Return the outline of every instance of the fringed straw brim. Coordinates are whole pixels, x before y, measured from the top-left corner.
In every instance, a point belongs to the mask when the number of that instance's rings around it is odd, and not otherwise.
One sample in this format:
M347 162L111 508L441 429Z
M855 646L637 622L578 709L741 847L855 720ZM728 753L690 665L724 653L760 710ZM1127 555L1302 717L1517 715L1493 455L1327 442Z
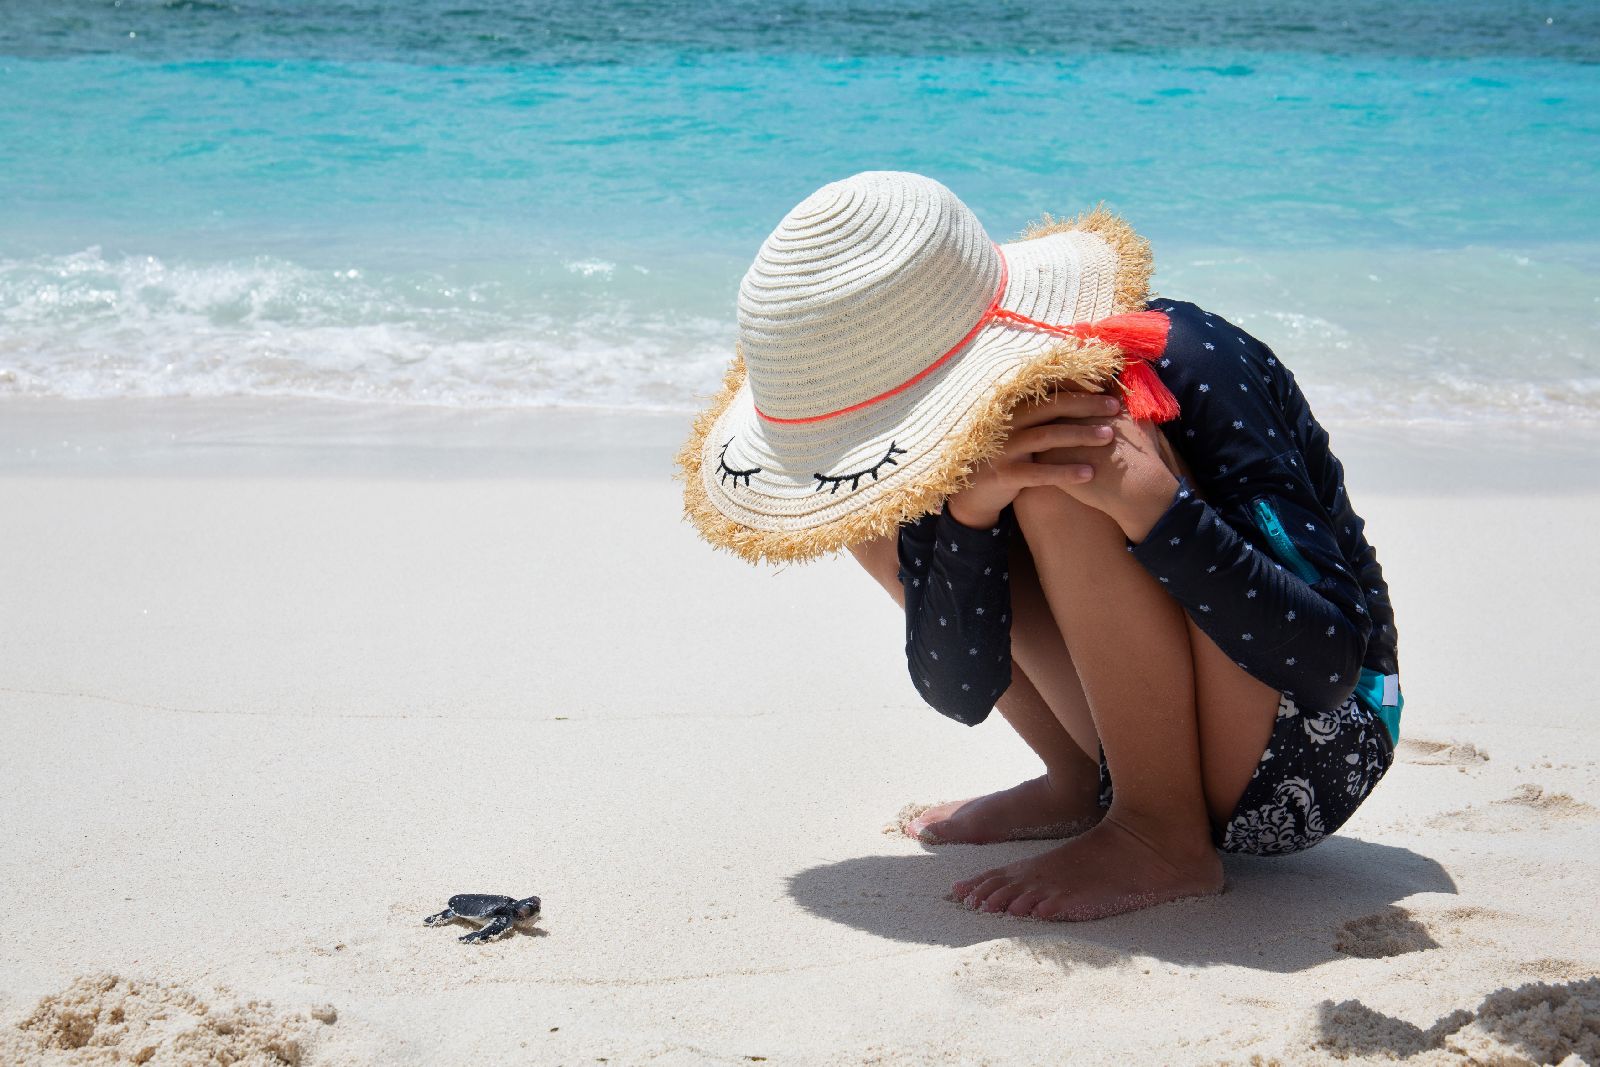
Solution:
M897 527L939 508L947 497L969 486L974 469L1001 453L1010 430L1011 412L1022 403L1042 400L1064 385L1099 392L1112 387L1125 359L1117 347L1093 340L1061 339L1019 367L998 369L992 383L975 397L913 477L889 479L873 493L862 493L860 506L820 522L796 522L790 528L763 529L732 519L719 507L707 487L719 484L706 471L707 460L717 462L708 437L747 387L744 359L736 353L715 399L695 418L689 438L676 458L684 489L685 515L709 543L751 562L783 563L805 561L893 533ZM1070 220L1046 217L1026 227L1018 241L1028 241L1070 231L1090 233L1103 240L1116 256L1112 314L1142 310L1148 299L1152 260L1149 244L1119 217L1099 206Z
M1018 404L1045 399L1057 388L1068 384L1098 390L1119 371L1123 359L1117 349L1100 344L1063 342L983 398L965 424L943 442L933 470L915 481L890 488L848 515L808 528L780 531L759 530L733 521L716 508L705 488L702 467L706 437L743 385L743 363L736 358L728 370L722 391L712 405L697 417L690 438L676 458L685 486L685 514L708 542L752 562L794 562L810 560L857 543L886 536L902 524L938 508L949 495L969 486L973 469L1000 453L1008 436L1011 413Z

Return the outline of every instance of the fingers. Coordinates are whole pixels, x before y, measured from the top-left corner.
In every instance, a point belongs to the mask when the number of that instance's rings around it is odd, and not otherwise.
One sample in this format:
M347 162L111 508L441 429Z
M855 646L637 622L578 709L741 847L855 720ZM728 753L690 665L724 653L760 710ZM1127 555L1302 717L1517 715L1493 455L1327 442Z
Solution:
M1084 453L1086 449L1103 450L1115 441L1115 429L1104 421L1051 422L1014 431L1006 441L1006 457L999 465L1004 483L1014 489L1042 486L1065 488L1084 484L1095 477L1095 467L1083 459L1100 460L1104 452Z
M1095 471L1093 465L1082 463L1042 463L1019 461L1008 465L1006 473L1008 482L1017 489L1036 487L1051 487L1063 489L1084 484L1094 479Z
M1067 422L1063 423L1048 423L1023 429L1012 433L1007 440L1007 452L1014 455L1029 455L1057 448L1103 446L1112 443L1114 432L1111 426L1102 422Z
M1021 489L1038 486L1065 489L1085 484L1095 478L1095 467L1080 460L1081 449L1097 449L1095 453L1083 457L1099 461L1106 453L1099 451L1115 442L1117 431L1113 425L1123 408L1116 396L1077 392L1058 392L1044 400L1016 407L1002 455L994 457L977 472L973 485L964 491L979 511L1003 509Z
M1122 410L1120 400L1113 395L1075 392L1056 392L1045 400L1020 406L1012 412L1012 425L1017 428L1033 426L1064 418L1084 418L1113 416Z

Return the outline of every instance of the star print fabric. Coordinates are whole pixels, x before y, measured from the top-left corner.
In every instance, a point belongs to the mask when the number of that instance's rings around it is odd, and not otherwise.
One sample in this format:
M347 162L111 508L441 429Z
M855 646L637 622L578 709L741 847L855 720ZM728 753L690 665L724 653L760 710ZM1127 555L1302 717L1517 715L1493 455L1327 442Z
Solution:
M906 654L913 683L928 704L953 719L972 726L984 720L1012 680L1009 641L1010 600L1007 543L1016 523L1009 507L993 529L970 529L946 514L934 513L902 528L899 540L900 580L904 592L907 626Z
M1234 529L1184 481L1174 502L1141 545L1131 546L1132 554L1185 608L1190 617L1217 645L1256 679L1319 708L1336 706L1349 696L1358 678L1361 656L1370 633L1370 619L1353 611L1355 623L1346 616L1347 587L1354 584L1348 572L1310 586Z
M1342 469L1290 373L1266 346L1235 326L1189 303L1155 299L1149 308L1166 312L1172 323L1165 355L1152 366L1180 402L1181 416L1161 429L1192 471L1149 536L1129 550L1233 661L1315 714L1335 712L1351 696L1363 666L1384 675L1397 673L1394 620L1381 568L1344 490ZM996 530L972 530L938 512L901 527L899 539L900 579L905 591L908 665L915 688L935 710L969 725L981 722L1010 683L1008 539L1016 523L1008 508Z
M1332 712L1351 696L1364 666L1382 674L1397 674L1393 613L1380 566L1345 492L1343 470L1293 377L1268 347L1225 320L1188 303L1159 300L1149 306L1167 313L1172 324L1167 351L1155 368L1183 407L1180 419L1162 429L1193 471L1149 535L1129 550L1215 642L1251 675L1317 712Z

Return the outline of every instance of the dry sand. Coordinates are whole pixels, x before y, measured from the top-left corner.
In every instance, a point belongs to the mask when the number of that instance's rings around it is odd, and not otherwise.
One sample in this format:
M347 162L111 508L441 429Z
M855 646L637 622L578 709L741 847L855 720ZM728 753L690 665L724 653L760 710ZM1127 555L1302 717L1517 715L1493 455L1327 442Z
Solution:
M1027 923L969 913L942 898L957 877L1040 848L1028 843L930 849L880 830L903 806L1008 785L1036 770L999 720L969 731L920 706L899 664L902 631L891 602L841 560L770 572L710 553L681 522L667 466L681 418L477 415L232 405L12 406L0 412L0 876L8 912L0 938L0 1063L597 1064L1063 1063L1595 1062L1600 1014L1600 739L1590 667L1600 618L1592 537L1600 496L1582 453L1534 463L1510 446L1375 439L1334 430L1400 608L1407 742L1391 775L1339 836L1296 858L1227 861L1227 893L1081 927ZM542 895L546 914L534 929L477 949L419 921L462 891Z

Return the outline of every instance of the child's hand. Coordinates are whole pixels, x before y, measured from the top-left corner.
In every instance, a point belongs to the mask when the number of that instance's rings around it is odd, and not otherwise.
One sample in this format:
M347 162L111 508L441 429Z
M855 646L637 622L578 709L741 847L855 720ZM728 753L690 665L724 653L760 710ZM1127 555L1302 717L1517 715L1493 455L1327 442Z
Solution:
M1121 526L1127 539L1140 543L1169 506L1178 487L1179 462L1160 430L1151 422L1134 420L1122 409L1107 421L1114 434L1111 440L1093 448L1073 447L1054 449L1035 457L1040 464L1064 464L1081 475L1058 486L1081 502L1106 513Z
M972 486L947 498L946 510L956 521L973 528L993 527L1002 512L1025 487L1052 486L1069 492L1095 477L1095 465L1085 457L1100 455L1116 438L1112 426L1122 408L1118 398L1109 395L1062 391L1038 403L1021 405L1012 412L1011 431L1001 454L974 471ZM1067 454L1070 458L1062 460L1045 459L1046 454Z

